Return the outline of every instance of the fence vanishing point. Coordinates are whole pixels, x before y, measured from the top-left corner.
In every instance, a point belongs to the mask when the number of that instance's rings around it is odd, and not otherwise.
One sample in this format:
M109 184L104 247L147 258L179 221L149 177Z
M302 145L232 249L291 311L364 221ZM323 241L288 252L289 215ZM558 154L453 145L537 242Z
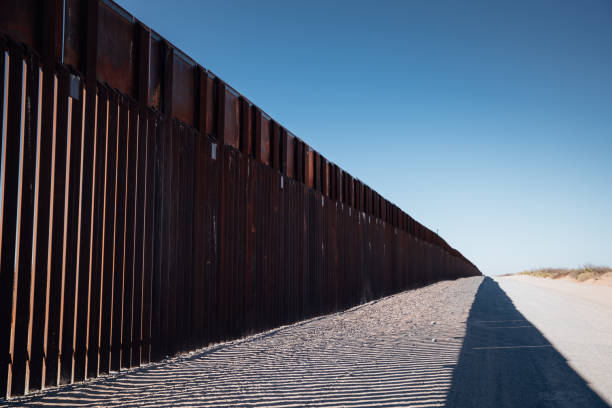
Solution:
M142 365L181 352L254 333L313 316L334 312L424 283L480 274L476 267L439 237L368 187L333 164L217 77L109 0L7 0L0 3L0 77L1 146L0 269L0 395L8 397L95 377L115 370Z

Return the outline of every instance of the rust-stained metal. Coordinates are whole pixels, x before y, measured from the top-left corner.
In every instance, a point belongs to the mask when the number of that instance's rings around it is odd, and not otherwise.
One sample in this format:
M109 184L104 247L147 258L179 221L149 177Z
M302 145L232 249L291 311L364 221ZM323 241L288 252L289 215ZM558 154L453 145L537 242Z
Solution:
M240 119L239 123L240 127L240 139L239 143L241 152L246 155L253 155L253 108L251 103L244 97L239 97L240 111Z
M128 95L135 97L138 87L137 81L138 65L136 50L138 49L139 40L133 18L128 18L123 14L118 13L106 2L100 2L98 25L104 28L98 31L97 45L98 49L97 58L97 78ZM79 69L80 51L77 44L71 46L70 36L65 41L65 62ZM76 33L77 20L67 17L65 23L69 33ZM75 6L80 2L73 0Z
M91 378L220 341L232 339L309 317L340 310L423 283L479 274L478 269L441 238L366 185L326 159L211 72L202 67L110 0L7 0L0 4L0 167L4 176L0 221L0 394L6 397Z
M295 156L296 152L295 145L297 138L290 132L285 130L286 144L286 159L285 157L286 165L286 175L291 178L296 178L296 164Z
M305 146L305 163L304 168L305 176L303 182L311 188L315 188L315 184L314 165L315 167L314 158L314 153L313 149L309 146Z
M175 50L174 54L172 71L173 79L173 87L171 96L173 105L173 116L191 126L195 126L195 99L197 92L195 80L195 70L196 64L192 61Z

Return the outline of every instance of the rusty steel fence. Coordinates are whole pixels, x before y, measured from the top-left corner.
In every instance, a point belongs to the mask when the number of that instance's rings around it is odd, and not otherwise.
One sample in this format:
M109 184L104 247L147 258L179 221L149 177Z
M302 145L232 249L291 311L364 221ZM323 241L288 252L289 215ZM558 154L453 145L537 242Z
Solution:
M8 397L91 378L120 369L142 365L176 353L243 336L307 318L344 309L424 283L480 274L477 268L443 240L374 191L319 154L212 73L202 67L109 0L11 0L0 3L0 110L1 114L0 227L0 394Z

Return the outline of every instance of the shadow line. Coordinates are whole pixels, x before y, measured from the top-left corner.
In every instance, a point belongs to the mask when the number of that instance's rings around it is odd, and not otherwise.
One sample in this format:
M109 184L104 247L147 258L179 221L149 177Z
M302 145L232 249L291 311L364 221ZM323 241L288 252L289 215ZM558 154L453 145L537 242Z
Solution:
M607 403L592 390L584 379L571 368L564 357L557 351L537 328L532 325L514 306L512 301L494 280L487 277L482 282L477 292L469 314L465 338L460 353L458 363L454 371L451 387L447 400L447 407L610 407Z

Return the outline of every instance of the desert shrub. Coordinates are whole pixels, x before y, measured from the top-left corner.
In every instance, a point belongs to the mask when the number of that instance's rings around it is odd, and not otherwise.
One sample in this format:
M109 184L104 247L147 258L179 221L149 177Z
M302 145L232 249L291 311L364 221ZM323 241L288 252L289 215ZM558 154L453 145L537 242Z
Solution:
M540 268L523 271L518 273L518 275L524 275L545 278L560 279L558 278L569 277L575 280L582 282L589 279L597 280L606 273L612 273L612 268L605 266L598 266L587 264L580 268L569 269L567 268Z
M592 271L583 271L585 272L580 273L575 279L580 282L587 281L585 280L592 279L597 279L598 277L598 275Z

